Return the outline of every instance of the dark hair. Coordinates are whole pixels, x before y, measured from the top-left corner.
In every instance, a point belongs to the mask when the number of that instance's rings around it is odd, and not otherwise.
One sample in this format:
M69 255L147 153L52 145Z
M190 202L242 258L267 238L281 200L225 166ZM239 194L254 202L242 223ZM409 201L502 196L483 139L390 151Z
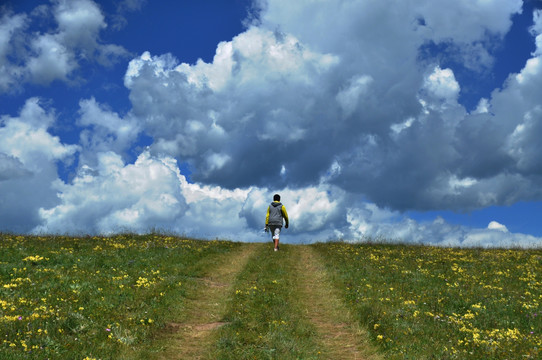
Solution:
M273 198L274 201L280 201L280 195L279 194L275 194Z

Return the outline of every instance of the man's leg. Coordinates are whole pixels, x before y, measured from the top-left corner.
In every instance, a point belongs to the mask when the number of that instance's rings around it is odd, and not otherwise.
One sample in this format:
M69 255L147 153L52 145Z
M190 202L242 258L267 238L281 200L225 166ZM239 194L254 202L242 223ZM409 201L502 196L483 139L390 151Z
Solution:
M271 231L269 231L271 235L271 240L274 244L275 238L275 226L271 225L270 224L269 229Z
M279 247L279 240L281 228L282 227L278 226L273 229L274 251L278 251Z

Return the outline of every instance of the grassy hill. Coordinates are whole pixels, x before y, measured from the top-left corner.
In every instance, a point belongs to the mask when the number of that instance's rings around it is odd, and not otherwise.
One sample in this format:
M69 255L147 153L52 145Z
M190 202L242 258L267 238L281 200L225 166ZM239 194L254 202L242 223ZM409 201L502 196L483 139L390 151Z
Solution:
M202 241L155 234L76 238L64 236L33 237L0 234L0 359L130 359L134 358L285 359L379 359L537 359L542 345L542 323L540 319L542 250L456 249L398 245L330 243L298 246L284 245L279 252L272 252L272 244L244 244L225 241Z

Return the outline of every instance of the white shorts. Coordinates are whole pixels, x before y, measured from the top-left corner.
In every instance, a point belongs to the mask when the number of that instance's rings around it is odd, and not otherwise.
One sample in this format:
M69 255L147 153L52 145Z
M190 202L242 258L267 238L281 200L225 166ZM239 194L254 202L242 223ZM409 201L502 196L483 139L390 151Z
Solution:
M272 236L273 239L279 239L280 234L281 230L281 226L273 225L269 225L269 226Z

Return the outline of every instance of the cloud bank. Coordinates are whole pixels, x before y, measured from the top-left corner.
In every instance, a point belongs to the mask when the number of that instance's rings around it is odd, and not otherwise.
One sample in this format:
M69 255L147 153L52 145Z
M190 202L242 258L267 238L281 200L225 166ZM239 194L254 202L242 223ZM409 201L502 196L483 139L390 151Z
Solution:
M1 227L16 231L94 233L129 231L143 232L158 228L194 236L230 238L241 241L260 241L267 204L275 193L280 192L293 222L285 238L294 243L342 239L355 241L369 237L452 246L539 246L542 239L509 232L505 224L491 222L487 228L475 229L448 224L441 218L423 224L408 218L401 212L435 210L469 211L495 205L507 205L524 200L541 200L542 163L537 135L542 131L542 62L542 12L534 11L531 32L536 49L519 73L510 75L504 84L479 102L477 109L467 109L458 101L462 88L451 68L442 67L437 56L428 51L432 46L445 47L462 67L476 76L492 68L494 49L512 27L511 16L522 12L522 1L455 1L444 5L430 0L413 3L354 1L329 2L268 0L255 3L258 11L244 32L218 45L213 62L184 63L171 54L144 53L128 62L124 80L132 107L125 116L92 98L80 99L77 125L81 128L79 144L63 144L46 130L54 123L54 111L46 112L35 98L28 101L17 119L3 116L0 129L0 144L17 137L23 145L0 145L0 188L4 205L16 198L20 210L0 207L7 217L0 216ZM58 25L53 33L23 36L29 15L5 14L0 22L0 65L9 71L0 73L0 88L7 92L17 80L46 84L54 80L68 81L82 62L91 60L101 65L126 54L122 46L101 44L98 33L107 25L99 8L90 0L71 2L56 1L49 9ZM69 182L57 176L57 163L72 161L77 156L77 171ZM153 141L131 164L127 159L142 133ZM23 41L27 50L14 60L6 54ZM50 63L53 55L61 61Z

